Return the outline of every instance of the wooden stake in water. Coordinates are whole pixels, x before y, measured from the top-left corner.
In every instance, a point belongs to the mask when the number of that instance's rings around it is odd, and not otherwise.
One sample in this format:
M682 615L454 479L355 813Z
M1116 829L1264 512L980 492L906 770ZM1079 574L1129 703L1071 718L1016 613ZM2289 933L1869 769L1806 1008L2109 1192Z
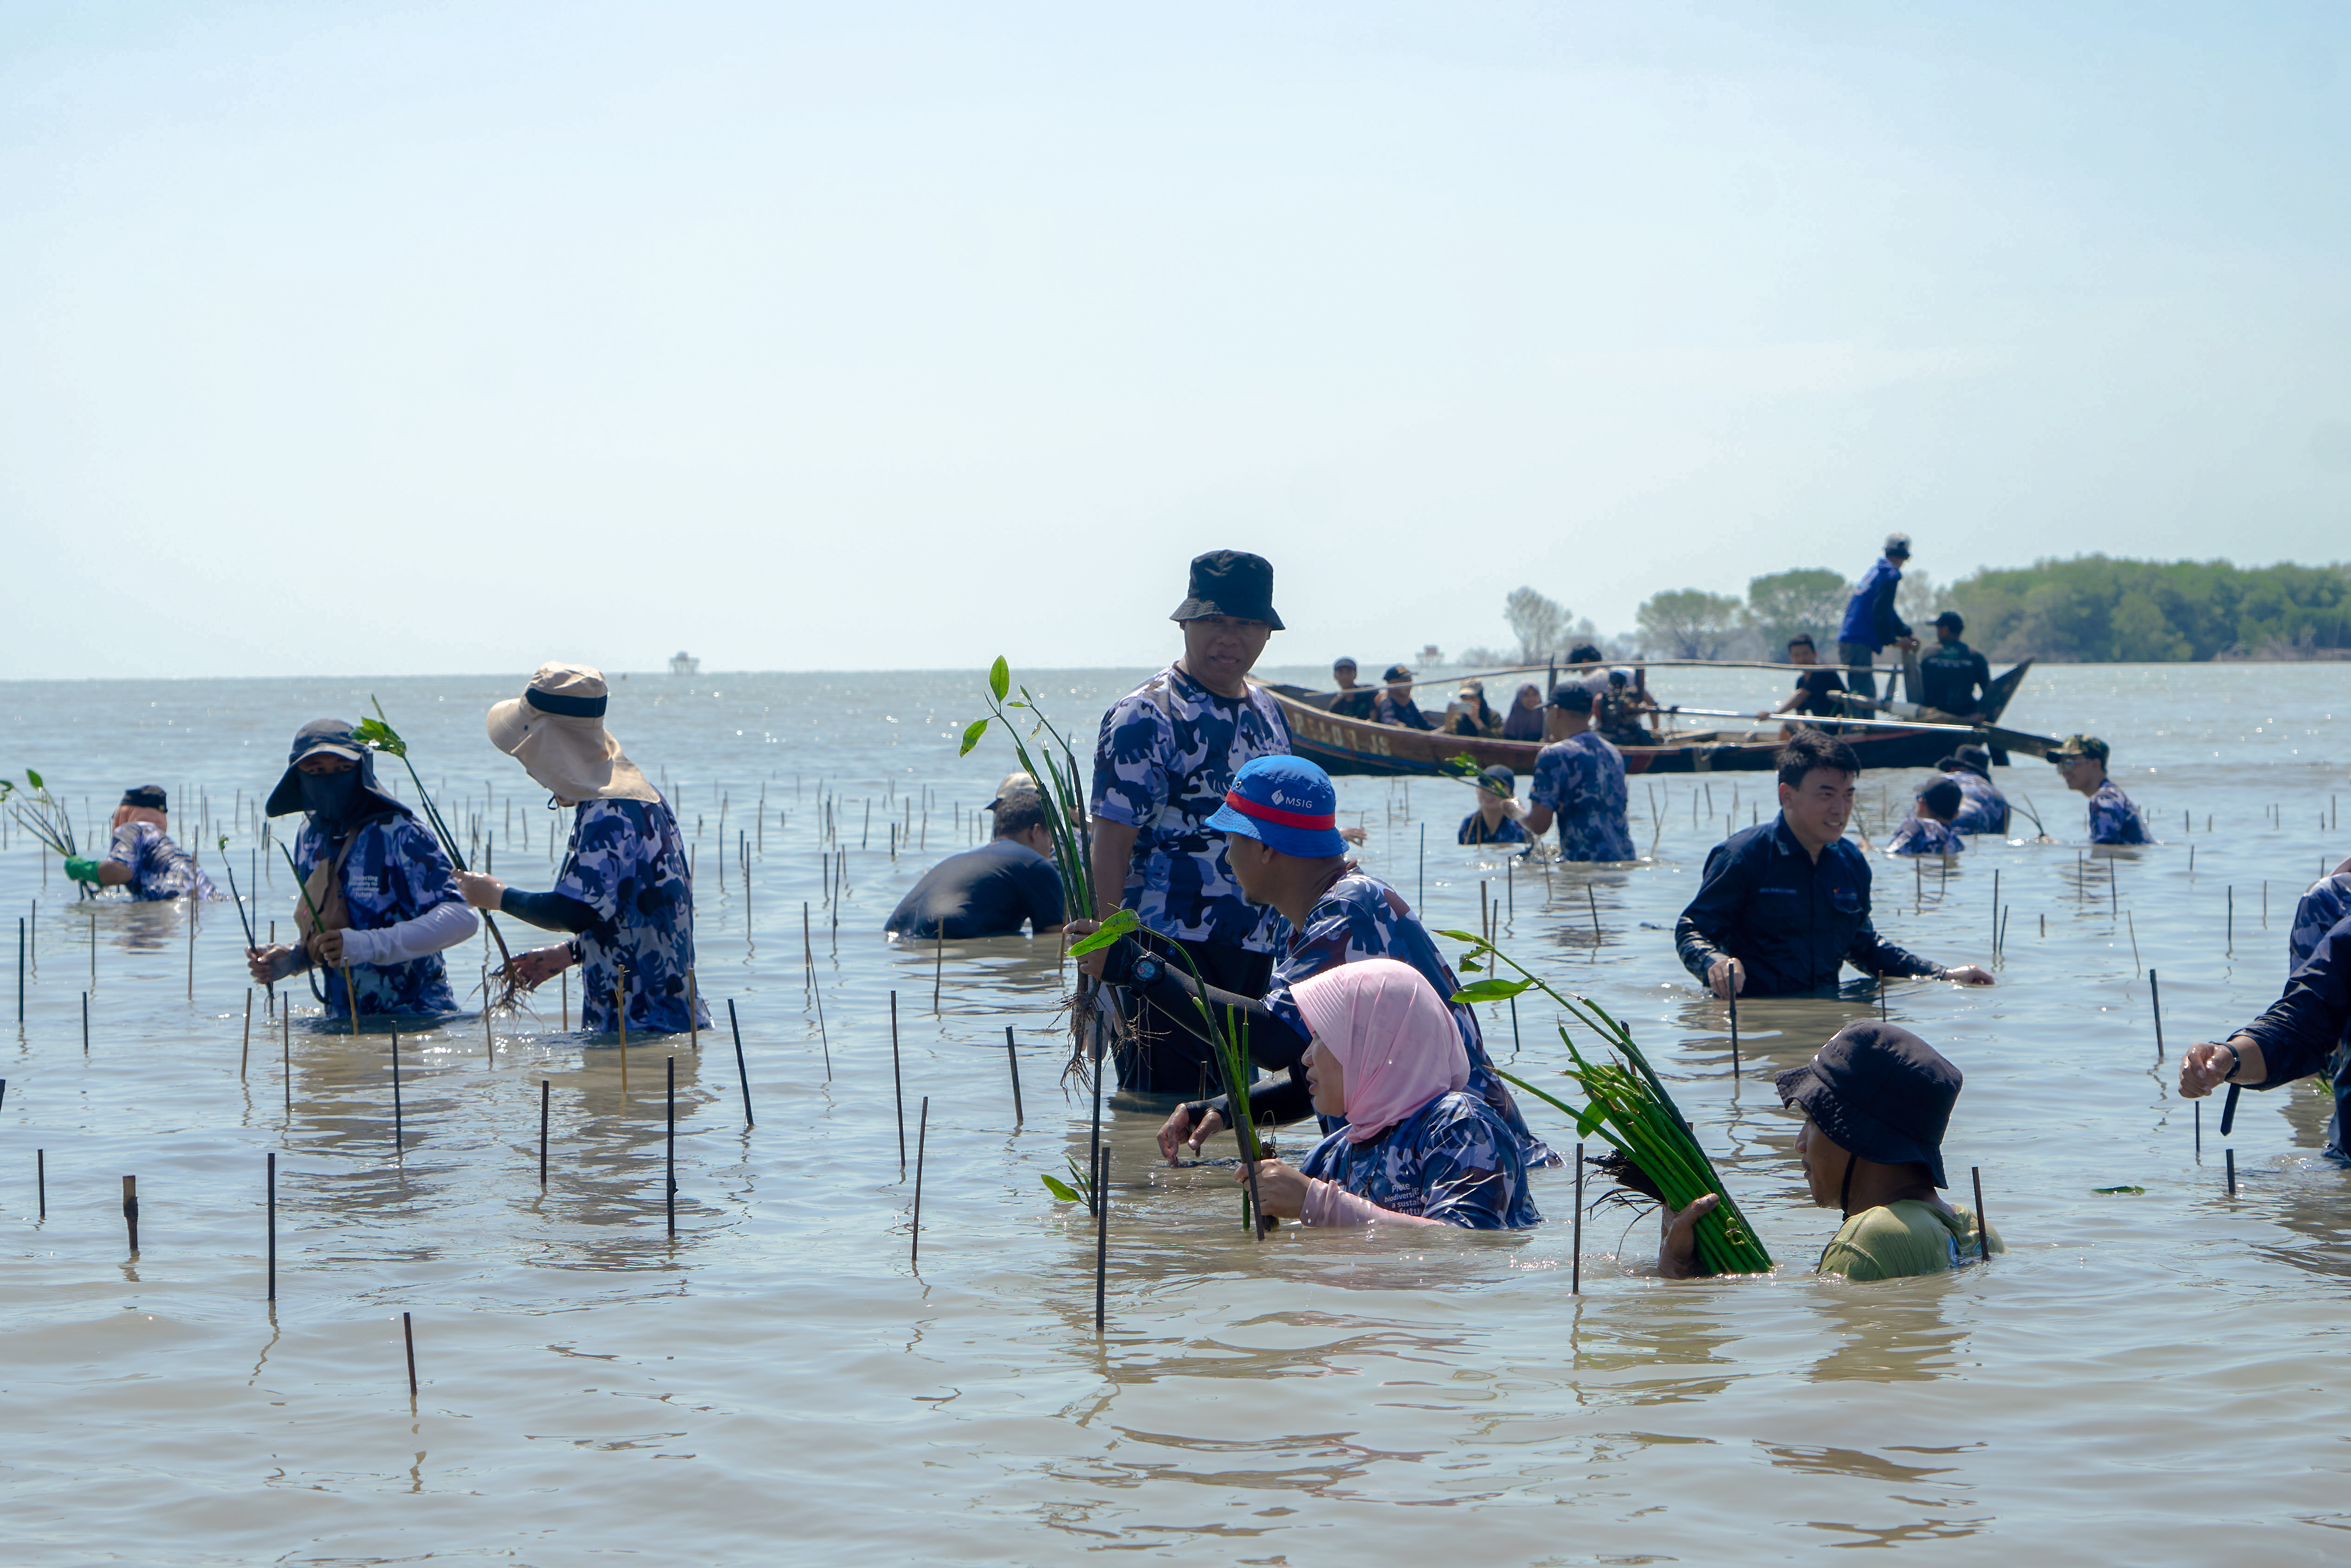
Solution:
M674 1207L677 1186L675 1177L675 1122L674 1055L665 1057L665 1211L667 1232L674 1237L676 1230Z
M45 1149L37 1148L37 1217L45 1220L46 1215L46 1185Z
M1016 1127L1025 1122L1019 1073L1013 1025L1007 1025L1005 1030L1008 1068L1016 1114Z
M918 1127L918 1140L914 1170L914 1186L913 1213L910 1239L910 1266L918 1267L924 1161L926 1146L927 1111L928 1096L922 1097Z
M1108 1179L1110 1151L1105 1147L1099 1150L1092 1185L1096 1196L1097 1247L1095 1264L1095 1324L1098 1336L1106 1331L1106 1272L1107 1231L1110 1199ZM1241 1115L1250 1114L1244 1107Z
M617 970L613 989L613 1000L618 1031L622 1088L624 1096L628 1093L627 1021L624 992L626 965L619 965Z
M747 1130L755 1125L752 1102L736 1007L735 1000L729 997L727 1004L732 1034L745 1109Z
M419 1386L416 1369L412 1320L410 1312L403 1311L402 1317L405 1347L407 1370L413 1406L418 1396Z
M2160 1018L2159 981L2157 971L2150 970L2148 973L2152 1013L2158 1064L2164 1060L2165 1052ZM2198 1106L2200 1113L2200 1100Z
M404 1131L398 1045L399 1042L398 1028L395 1022L391 1031L391 1075L395 1119L395 1152L401 1152L404 1147Z
M2200 1151L2201 1142L2200 1121L2201 1099L2191 1102L2193 1110L2193 1147L2196 1159L2200 1164Z
M1989 1262L1989 1225L1985 1211L1980 1168L1970 1167L1970 1172L1976 1207L1976 1220L1978 1231L1980 1261Z
M342 976L346 982L347 1001L350 1009L350 1034L355 1041L359 1033L359 1010L357 1006L354 988L350 966L346 964L341 967Z
M86 990L81 995L81 1029L83 1048L86 1057L89 1051L89 994Z
M1419 909L1426 909L1426 823L1422 823L1419 829L1418 871L1418 887L1416 903Z
M17 969L17 1020L21 1027L25 1021L26 971L27 950L27 928L26 919L19 917L19 960ZM95 926L93 918L92 927L93 940L93 970L95 947Z
M283 1059L283 1080L286 1113L290 1122L292 1100L291 1093L290 1043L290 1003L289 1010L280 1014Z
M1740 1052L1737 997L1735 988L1728 999L1730 1041L1734 1079L1741 1075Z
M2231 1136L2241 1090L2241 1085L2231 1083L2228 1085L2228 1093L2224 1099L2220 1135L2225 1138Z
M539 1183L543 1193L548 1182L548 1152L551 1082L543 1078L542 1083L540 1127L539 1131Z
M1591 885L1586 883L1587 901L1593 926L1594 940L1594 955L1596 959L1598 948L1604 940L1601 925L1596 908L1596 898Z
M2233 885L2226 888L2226 923L2224 929L2224 954L2233 956Z
M1995 868L1992 893L1993 928L1992 934L1994 957L1998 956L2001 933L1999 918L2001 869Z
M903 1083L901 1068L895 992L889 992L893 1086L895 1103L898 1146L901 1162L901 1180L904 1179L906 1172L906 1152L904 1146Z
M126 1176L121 1179L123 1194L122 1210L128 1230L130 1252L135 1257L140 1251L139 1234L139 1204L136 1193L136 1176Z
M249 985L246 990L244 1023L240 1053L240 1082L246 1079L249 1050L253 990Z
M560 992L560 1028L565 1032L569 1032L568 976L568 967L559 974Z
M935 976L934 1012L935 1016L940 1012L943 979L943 957L944 939L943 927L935 940Z
M1571 1294L1580 1294L1580 1269L1583 1213L1584 1171L1584 1145L1579 1141L1574 1147L1574 1192L1571 1272Z
M267 1249L266 1284L266 1300L274 1302L276 1297L277 1255L277 1209L275 1190L275 1180L277 1170L277 1153L272 1151L267 1154L266 1183Z
M698 1015L699 1012L698 985L695 971L689 967L688 975L688 1005L690 1048L698 1055Z
M2232 1147L2224 1149L2228 1195L2233 1199L2237 1194L2237 1184Z

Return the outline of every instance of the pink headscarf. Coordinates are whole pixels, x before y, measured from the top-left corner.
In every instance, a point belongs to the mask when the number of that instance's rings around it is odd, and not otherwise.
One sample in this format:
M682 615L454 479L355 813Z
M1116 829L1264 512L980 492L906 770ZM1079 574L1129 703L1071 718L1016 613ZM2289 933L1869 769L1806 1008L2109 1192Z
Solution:
M1343 1072L1347 1139L1358 1145L1377 1137L1437 1096L1467 1085L1469 1064L1455 1019L1423 976L1408 965L1390 959L1369 959L1343 964L1299 982L1292 994L1316 1037L1336 1057Z

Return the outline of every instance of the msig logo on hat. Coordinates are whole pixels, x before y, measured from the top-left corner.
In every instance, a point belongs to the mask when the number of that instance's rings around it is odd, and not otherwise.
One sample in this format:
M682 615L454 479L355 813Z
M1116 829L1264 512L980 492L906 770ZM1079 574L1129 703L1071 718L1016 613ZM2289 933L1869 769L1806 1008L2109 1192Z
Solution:
M1223 806L1209 817L1207 825L1229 834L1254 838L1278 852L1304 858L1322 858L1344 854L1344 842L1335 828L1335 791L1329 777L1319 766L1300 757L1263 756L1249 762L1236 774Z

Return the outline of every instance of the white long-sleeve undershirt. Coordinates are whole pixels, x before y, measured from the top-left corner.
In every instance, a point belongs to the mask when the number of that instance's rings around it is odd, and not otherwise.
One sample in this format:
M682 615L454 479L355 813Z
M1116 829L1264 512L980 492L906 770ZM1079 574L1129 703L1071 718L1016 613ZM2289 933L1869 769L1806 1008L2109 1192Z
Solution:
M447 949L473 936L481 925L476 912L465 903L450 901L437 904L415 919L376 929L346 929L343 933L343 952L346 962L385 966L416 960Z

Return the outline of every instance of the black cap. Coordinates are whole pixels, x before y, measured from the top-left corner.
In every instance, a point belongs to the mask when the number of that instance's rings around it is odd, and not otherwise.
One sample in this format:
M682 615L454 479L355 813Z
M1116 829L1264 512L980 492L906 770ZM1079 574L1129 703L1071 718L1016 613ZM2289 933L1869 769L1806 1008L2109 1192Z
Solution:
M1284 624L1271 605L1273 569L1263 557L1245 552L1217 549L1195 557L1190 567L1187 597L1169 617L1177 622L1214 616L1264 621L1274 630L1284 629Z
M125 792L120 804L126 806L168 812L165 788L158 784L131 788Z
M1484 768L1478 776L1481 787L1506 799L1513 797L1515 784L1515 775L1512 770L1499 763Z
M1589 687L1579 681L1561 681L1553 688L1549 700L1550 706L1566 711L1590 712L1593 705L1593 695Z
M1991 759L1988 747L1971 743L1958 747L1954 753L1938 762L1936 765L1939 772L1967 771L1989 780Z
M1341 656L1333 661L1332 667L1334 670L1340 669L1354 669L1358 668L1356 660L1350 656Z
M1775 1081L1782 1104L1800 1107L1838 1146L1852 1154L1883 1164L1923 1163L1937 1187L1949 1187L1940 1146L1963 1081L1961 1071L1917 1035L1889 1023L1868 1022L1849 1025L1830 1039L1809 1064L1779 1075Z
M1907 534L1897 532L1887 535L1884 548L1884 555L1902 559L1907 559L1911 554L1911 541Z
M1389 667L1384 673L1382 680L1386 682L1411 681L1414 678L1414 672L1402 664L1396 664Z
M1932 624L1937 627L1949 625L1956 634L1964 630L1965 622L1963 618L1958 611L1947 609L1935 617Z

